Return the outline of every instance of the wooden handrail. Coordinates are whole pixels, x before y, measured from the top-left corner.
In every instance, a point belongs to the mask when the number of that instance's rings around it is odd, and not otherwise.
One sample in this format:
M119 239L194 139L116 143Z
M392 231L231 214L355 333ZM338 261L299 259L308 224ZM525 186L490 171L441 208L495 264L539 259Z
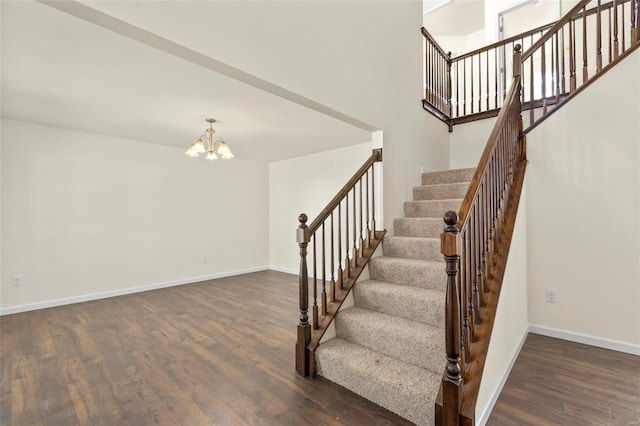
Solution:
M382 160L382 149L374 149L371 155L320 213L311 224L307 225L308 218L306 214L301 214L298 219L297 240L300 251L299 292L299 318L295 351L296 357L296 372L305 377L315 375L314 353L322 336L331 322L384 235L384 231L377 231L375 219L375 163ZM308 256L311 256L312 268L308 267ZM309 310L309 302L312 302L310 319Z
M306 231L307 235L312 235L329 216L332 212L350 191L353 187L364 175L369 168L376 162L382 161L382 149L374 149L371 156L364 163L355 173L352 177L318 215L308 227Z
M487 165L497 142L497 137L507 116L512 105L520 99L516 95L516 93L519 95L521 77L519 75L514 78L507 96L507 101L501 109L479 162L467 192L459 210L458 225L459 229L465 228L468 224L469 214L473 201L477 195L482 177L486 170Z
M522 55L522 61L524 61L528 58L557 32L568 22L573 20L574 16L589 3L593 0L581 0L568 12L559 20L539 39Z
M448 53L443 49L432 35L423 27L422 26L421 31L424 36L425 37L430 40L437 49L442 56L447 57Z

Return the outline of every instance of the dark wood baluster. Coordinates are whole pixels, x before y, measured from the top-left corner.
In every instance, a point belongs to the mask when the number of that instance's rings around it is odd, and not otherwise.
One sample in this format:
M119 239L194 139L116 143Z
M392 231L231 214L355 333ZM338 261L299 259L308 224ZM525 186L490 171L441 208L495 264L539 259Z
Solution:
M342 259L342 237L341 233L342 227L342 200L338 205L338 233L337 237L338 245L337 243L338 249L338 265L337 274L340 284L340 290L344 290L343 284L344 280L343 276Z
M506 96L506 86L507 82L506 77L506 46L501 47L502 55L502 70L501 68L502 76L502 94L500 98L500 104L502 105Z
M433 67L431 59L431 43L427 38L426 43L426 51L425 60L427 64L426 68L427 72L426 77L426 98L429 102L433 104L432 95L431 83L433 72Z
M446 370L443 380L443 423L448 425L459 424L459 415L463 381L461 376L460 361L460 330L457 279L457 268L459 257L457 242L458 229L454 226L457 222L457 213L448 210L444 217L446 228L441 237L441 250L445 257L447 278L446 302L445 315L446 357L447 361Z
M482 105L481 107L482 101L482 68L481 53L478 53L478 112L482 112Z
M490 108L489 104L490 88L490 81L489 60L489 51L486 51L486 59L485 63L486 67L486 96L485 94L486 100L486 110L488 111Z
M459 61L457 61L456 64L455 68L456 72L456 117L460 116L459 112L460 112L459 106L460 104L459 89L460 85L459 70Z
M630 41L630 45L633 46L640 41L640 0L631 0L631 15L632 19L631 22Z
M322 235L321 241L322 249L322 296L321 300L322 316L327 315L327 309L328 301L326 289L326 255L325 232L325 222L323 222L321 227Z
M612 14L612 10L610 7L608 10L608 15L607 19L608 23L608 44L607 42L608 48L608 63L611 63L613 59L612 47L613 33Z
M366 189L366 231L366 237L365 243L367 248L370 248L371 233L370 229L370 225L369 218L370 218L369 211L369 194L370 190L369 179L369 171L368 169L365 175L366 175L366 179L365 183Z
M621 16L622 28L621 35L622 33L621 42L621 52L624 53L626 49L625 44L625 35L626 31L624 30L625 14L625 4L623 1L621 9Z
M301 214L298 219L300 224L297 230L297 240L300 250L299 290L299 322L297 328L296 355L296 370L299 375L306 377L310 375L310 370L309 353L307 348L311 340L311 329L308 320L308 282L307 259L307 246L309 241L306 222L308 218L305 214Z
M546 54L545 50L546 42L541 46L541 89L542 103L543 101L542 108L542 115L546 115L547 111L546 87Z
M554 38L556 43L555 47L556 49L556 57L554 70L555 82L553 86L555 92L556 102L556 106L560 98L560 37L559 33L556 33ZM559 29L562 31L562 28Z
M330 264L331 274L331 286L332 302L335 302L337 300L336 293L335 268L335 258L334 235L334 213L332 210L330 217L331 224L330 229L331 235L330 239L331 253L331 260Z
M371 197L372 199L371 206L372 211L371 222L372 237L375 241L376 237L376 231L375 210L375 206L376 208L375 201L375 163L371 167Z
M575 21L571 20L569 23L569 48L570 70L570 92L576 91L576 54L575 49L576 45L575 36Z
M470 343L471 339L470 335L469 318L469 313L467 309L467 301L471 295L468 292L466 276L466 249L465 242L467 231L462 231L460 242L462 242L461 251L461 256L458 268L459 270L458 279L459 277L458 287L460 290L461 303L460 304L463 328L463 341L462 346L465 348L463 352L464 354L464 360L467 364L470 360Z
M498 83L499 79L498 60L498 48L494 49L493 48L494 56L494 91L495 89L494 98L494 108L498 108Z
M479 233L478 212L477 203L470 209L471 219L471 226L472 252L473 268L471 272L473 276L473 295L475 304L475 308L478 313L478 319L480 322L480 307L484 305L484 300L482 292L482 277L477 272L481 265L480 261L481 257L479 243ZM477 196L475 200L477 201Z
M587 56L587 24L586 5L583 9L583 66L583 80L582 84L586 83L588 79Z
M351 266L349 254L350 248L349 250L350 245L349 232L349 223L350 219L349 214L349 198L347 193L345 197L345 264L344 268L345 268L347 280L351 278Z
M561 93L566 93L566 87L565 76L566 72L565 65L565 43L564 38L565 30L563 26L560 31L560 35L561 69Z
M530 79L529 83L530 89L529 88L531 105L530 112L530 125L534 124L535 118L535 114L533 106L533 102L535 101L534 90L534 56L532 55L527 59L530 64ZM533 40L533 35L531 35L531 44L533 45L534 41Z
M613 58L616 59L619 55L619 50L618 27L618 0L613 0Z
M602 68L602 34L601 11L601 0L597 0L596 13L596 73L600 72Z
M316 241L316 233L314 233L312 237L313 264L313 306L312 310L313 316L313 328L318 330L319 326L319 311L317 301L317 264Z
M463 112L463 116L466 115L466 105L467 101L466 88L466 75L467 77L466 70L466 58L462 60L463 64Z
M353 223L353 252L352 256L353 258L354 268L358 266L358 262L357 235L357 215L358 217L356 206L356 189L355 184L352 189Z
M429 43L428 38L425 37L425 56L424 60L425 70L425 100L429 101L429 80L430 76L429 57Z
M362 179L362 178L362 176L359 180L359 195L360 217L360 230L359 235L360 239L359 242L360 248L360 252L361 256L364 256L364 245L365 241L364 232L364 211L365 211L363 203Z
M465 280L467 292L467 308L469 319L469 324L470 340L475 342L475 329L474 324L479 322L479 317L475 311L473 296L473 289L471 275L471 245L469 228L467 227L465 231L464 247L465 251Z
M469 102L470 102L470 111L472 115L474 112L474 101L473 103L474 97L474 75L473 56L472 56L468 59L470 59L470 92L471 90Z

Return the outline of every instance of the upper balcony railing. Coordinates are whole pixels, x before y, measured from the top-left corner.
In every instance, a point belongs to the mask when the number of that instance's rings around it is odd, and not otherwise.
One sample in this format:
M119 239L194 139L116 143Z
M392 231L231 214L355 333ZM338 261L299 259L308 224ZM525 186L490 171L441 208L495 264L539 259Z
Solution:
M531 125L552 106L559 104L636 44L638 33L640 0L614 0L604 4L599 0L583 0L565 15L570 17L531 30L453 58L436 41L424 27L426 76L424 107L451 125L494 116L502 106L513 79L512 53L515 45L522 45L522 108L531 112L525 118L525 124Z

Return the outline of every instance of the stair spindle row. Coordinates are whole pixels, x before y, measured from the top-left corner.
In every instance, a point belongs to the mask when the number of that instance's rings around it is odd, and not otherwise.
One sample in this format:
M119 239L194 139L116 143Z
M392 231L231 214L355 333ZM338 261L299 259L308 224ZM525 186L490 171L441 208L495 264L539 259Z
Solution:
M308 217L304 214L300 214L297 235L300 253L299 294L299 320L296 347L296 371L301 375L306 377L314 374L314 365L313 352L324 332L371 255L385 232L376 230L376 205L375 198L376 188L375 171L376 163L382 161L382 149L375 149L371 156L311 224L307 225ZM308 313L309 301L312 309L310 322ZM310 242L311 254L306 253ZM309 262L311 262L311 275L309 275Z

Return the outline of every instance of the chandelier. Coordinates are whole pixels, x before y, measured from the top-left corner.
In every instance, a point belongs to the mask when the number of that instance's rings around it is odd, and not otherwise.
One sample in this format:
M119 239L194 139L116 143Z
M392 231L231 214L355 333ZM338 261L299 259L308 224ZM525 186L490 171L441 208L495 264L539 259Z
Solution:
M206 159L211 160L215 160L220 157L223 159L232 159L234 156L222 138L214 141L214 135L215 131L213 128L213 124L217 121L212 118L207 118L206 120L209 124L209 128L207 128L197 141L190 145L184 155L191 157L199 157L199 154L203 154L206 153Z

